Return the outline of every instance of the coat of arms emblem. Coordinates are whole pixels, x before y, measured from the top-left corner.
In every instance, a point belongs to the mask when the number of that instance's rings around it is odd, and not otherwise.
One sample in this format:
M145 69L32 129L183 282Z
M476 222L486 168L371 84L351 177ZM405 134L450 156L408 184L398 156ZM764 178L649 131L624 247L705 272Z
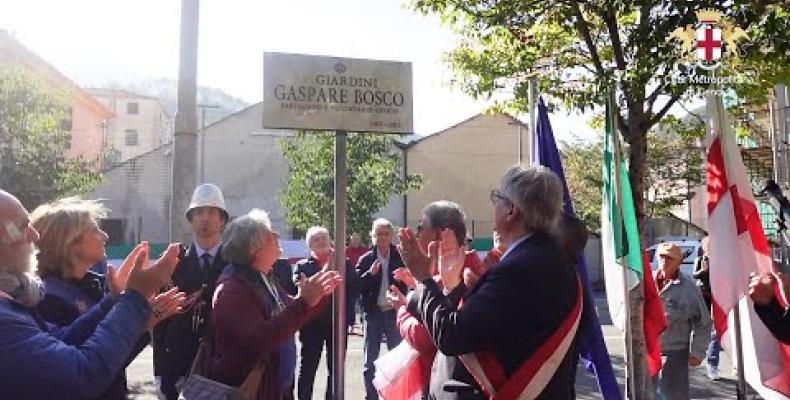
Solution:
M683 56L691 61L695 61L699 67L709 71L719 67L724 56L728 54L737 59L738 55L737 42L743 39L748 39L746 32L741 28L722 18L722 13L715 10L700 10L696 14L699 23L695 26L688 25L684 28L677 28L670 34L670 38L680 39Z

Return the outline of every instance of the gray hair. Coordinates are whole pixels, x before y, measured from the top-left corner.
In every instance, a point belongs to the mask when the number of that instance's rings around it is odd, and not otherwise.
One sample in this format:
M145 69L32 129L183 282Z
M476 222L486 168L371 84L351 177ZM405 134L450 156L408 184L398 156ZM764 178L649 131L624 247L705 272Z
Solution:
M394 229L392 223L388 220L384 218L378 218L373 221L371 230L370 234L371 240L375 243L375 230L381 227L385 227L389 228L392 233L394 234Z
M557 231L557 227L563 204L563 192L562 185L557 175L544 166L528 166L518 165L509 169L500 180L500 193L520 211L524 227L531 231L540 231L554 235Z
M258 250L261 246L261 242L265 234L272 232L271 223L267 212L259 209L252 209L250 212L233 220L227 226L221 237L222 253L223 258L232 263L242 265L247 265L251 263L251 254Z
M459 245L463 245L466 238L467 231L465 223L465 214L460 205L454 202L441 200L430 203L422 209L422 215L426 216L427 224L431 225L423 228L436 229L451 229L455 235Z
M311 242L316 235L325 234L331 237L329 233L328 229L322 226L312 226L307 230L306 234L305 241L308 247L311 248Z

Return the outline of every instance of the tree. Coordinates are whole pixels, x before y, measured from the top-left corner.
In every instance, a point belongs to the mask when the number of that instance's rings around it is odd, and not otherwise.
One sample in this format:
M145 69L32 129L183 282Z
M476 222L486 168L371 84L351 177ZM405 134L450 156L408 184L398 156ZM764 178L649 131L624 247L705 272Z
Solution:
M79 158L67 160L63 155L72 137L69 129L70 112L65 94L55 91L41 79L16 66L0 64L0 187L14 194L29 210L61 196L74 195L91 191L103 178L97 170L97 161Z
M704 126L697 120L682 121L671 116L661 122L660 126L650 132L647 138L648 144L645 198L649 199L646 210L647 215L652 217L669 215L672 209L689 201L695 194L689 190L695 188L702 183L704 176L702 157L703 153L698 142L704 131ZM601 188L603 183L601 173L603 150L603 143L599 139L592 141L584 141L560 142L561 154L571 196L577 215L591 231L597 231L600 227Z
M709 85L691 79L672 79L696 74L709 77L711 73L688 62L688 54L681 51L681 44L669 39L674 30L693 27L699 21L695 12L705 9L717 9L727 20L744 29L749 38L728 52L740 54L740 62L730 56L728 63L716 70L716 77L729 77L738 84L723 84L745 98L764 98L773 84L790 80L790 17L786 1L702 0L698 1L618 0L575 1L569 0L412 0L412 6L417 12L437 14L463 37L463 43L447 56L456 74L456 82L467 92L477 96L489 96L504 84L511 84L515 96L506 106L523 113L527 106L528 79L535 78L540 91L551 100L581 111L603 106L612 91L619 107L616 117L618 129L627 145L628 173L634 193L644 193L647 167L647 132L666 116L672 106L700 95ZM643 349L641 333L641 294L635 290L631 304L634 348ZM650 383L642 361L636 365L634 387L638 398L651 398ZM645 206L642 197L636 196L636 212L640 228L644 230Z
M400 195L412 190L418 190L422 185L422 177L417 174L410 174L404 178L401 173L399 157L393 152L394 140L391 136L367 133L349 133L347 148L347 233L358 232L365 238L370 229L373 215L384 207L392 195ZM281 195L281 203L286 212L286 220L295 228L304 230L314 225L322 225L331 230L334 225L334 134L325 132L300 132L293 138L280 139L279 144L290 167L290 180Z

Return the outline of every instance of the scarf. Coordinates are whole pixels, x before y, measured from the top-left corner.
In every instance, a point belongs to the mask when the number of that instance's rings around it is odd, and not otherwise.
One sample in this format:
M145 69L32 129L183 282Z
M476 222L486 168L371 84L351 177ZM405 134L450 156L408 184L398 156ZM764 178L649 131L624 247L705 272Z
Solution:
M40 280L29 273L17 274L11 274L0 267L0 290L6 293L16 301L28 307L33 308L44 298L44 290L43 285Z

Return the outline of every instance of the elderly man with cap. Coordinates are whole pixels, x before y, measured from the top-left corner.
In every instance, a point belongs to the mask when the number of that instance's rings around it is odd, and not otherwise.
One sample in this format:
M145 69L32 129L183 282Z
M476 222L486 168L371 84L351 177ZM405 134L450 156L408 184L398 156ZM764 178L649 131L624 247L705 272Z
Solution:
M162 322L155 327L153 332L154 352L154 372L162 397L171 400L178 399L178 388L187 375L199 347L200 339L208 334L207 322L210 320L211 300L217 280L226 263L222 259L220 248L220 237L224 226L228 223L229 217L220 188L213 184L202 184L194 191L190 205L186 212L186 218L191 226L194 236L193 243L187 248L182 248L182 257L172 277L172 284L187 294L187 302L184 307L184 312Z
M709 311L702 296L693 279L679 270L683 259L682 252L678 246L670 243L663 243L658 246L659 266L654 275L668 324L667 328L660 336L661 349L664 360L662 370L654 379L654 387L657 392L657 399L680 400L689 398L689 366L699 366L704 358L709 343L712 324Z

